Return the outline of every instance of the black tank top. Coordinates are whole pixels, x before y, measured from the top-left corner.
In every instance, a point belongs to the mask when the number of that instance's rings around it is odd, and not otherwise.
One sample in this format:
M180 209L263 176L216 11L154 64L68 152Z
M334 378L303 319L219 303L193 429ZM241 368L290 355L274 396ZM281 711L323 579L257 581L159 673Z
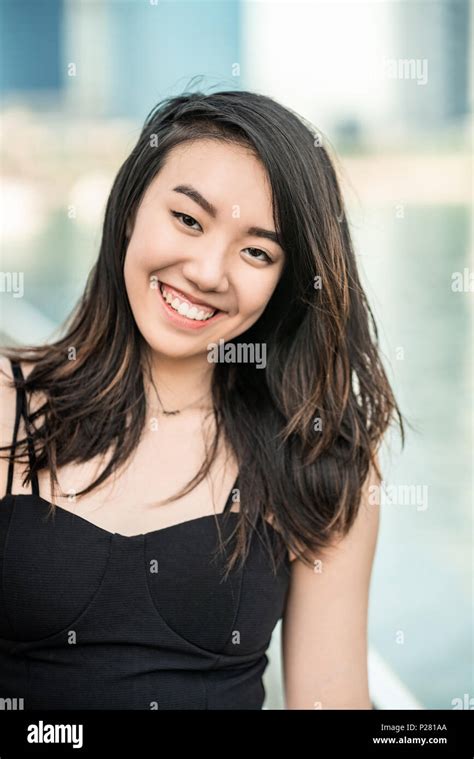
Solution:
M32 494L12 494L13 463L10 459L6 494L0 499L0 697L21 699L24 710L39 709L261 709L266 695L262 677L268 663L267 650L276 622L282 617L289 581L289 557L274 574L268 553L257 532L253 534L246 564L233 569L225 581L222 575L225 557L210 561L217 543L217 518L224 539L238 513L230 511L233 488L222 513L203 516L143 534L128 536L112 533L58 506L53 519L46 517L50 503L40 496L37 475L32 476ZM25 390L18 388L12 446L14 453L21 415L28 422ZM23 380L20 364L11 362L16 380ZM32 437L28 437L30 463L36 462ZM276 539L276 531L269 525L270 538Z

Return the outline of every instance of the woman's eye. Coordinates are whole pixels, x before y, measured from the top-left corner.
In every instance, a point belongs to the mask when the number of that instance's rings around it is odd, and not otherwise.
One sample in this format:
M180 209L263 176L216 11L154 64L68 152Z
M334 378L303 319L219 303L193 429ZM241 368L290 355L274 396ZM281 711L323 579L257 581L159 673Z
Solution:
M180 221L180 223L189 229L198 230L202 230L201 225L190 215L180 212L171 210L172 215ZM251 256L254 260L265 261L272 264L272 258L263 250L252 247L249 247L243 250L251 252Z
M255 255L251 255L251 257L255 260L265 261L265 260L270 263L272 263L272 259L270 257L265 251L253 247L249 247L243 250L250 251L251 251L261 256L264 256L264 258L259 258Z
M200 229L202 229L199 224L192 216L176 211L172 211L172 215L180 220L183 225L191 229L195 229L197 228L192 224L196 224Z

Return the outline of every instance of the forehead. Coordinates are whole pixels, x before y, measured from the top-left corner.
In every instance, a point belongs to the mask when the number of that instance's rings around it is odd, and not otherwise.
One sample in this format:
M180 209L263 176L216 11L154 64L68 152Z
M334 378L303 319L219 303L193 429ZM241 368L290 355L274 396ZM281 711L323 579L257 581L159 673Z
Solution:
M258 207L260 214L264 213L268 217L267 222L272 216L271 186L266 170L258 156L249 148L243 145L210 139L200 139L182 143L171 149L166 157L162 167L150 186L161 193L173 191L173 187L183 183L192 185L214 205L219 209L229 205L244 204L246 208Z

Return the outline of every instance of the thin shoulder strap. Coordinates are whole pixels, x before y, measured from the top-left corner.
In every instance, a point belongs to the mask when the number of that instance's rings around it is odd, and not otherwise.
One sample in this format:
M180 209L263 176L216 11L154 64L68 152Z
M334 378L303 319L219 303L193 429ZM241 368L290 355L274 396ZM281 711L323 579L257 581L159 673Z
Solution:
M233 494L235 489L238 489L239 475L237 475L237 477L230 491L228 496L227 501L224 507L224 513L230 511L234 502L233 499Z
M26 395L24 387L17 387L16 392L16 410L11 451L9 462L6 495L11 494L13 481L14 465L14 456L17 440L20 418L23 415L28 442L28 450L30 465L32 469L36 460L33 443L32 439L29 432L29 423L27 413ZM24 382L24 377L19 363L15 361L11 360L12 372L16 381ZM36 471L34 471L32 477L32 493L39 496L39 491L38 480Z

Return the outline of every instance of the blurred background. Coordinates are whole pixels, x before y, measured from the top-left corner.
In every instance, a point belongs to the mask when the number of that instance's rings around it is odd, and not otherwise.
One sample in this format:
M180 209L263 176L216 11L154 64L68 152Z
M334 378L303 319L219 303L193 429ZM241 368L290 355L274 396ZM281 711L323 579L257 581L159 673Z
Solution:
M145 116L161 98L186 90L196 76L200 90L248 89L272 96L313 123L335 160L346 200L361 274L378 324L383 359L403 412L412 424L403 454L397 436L387 437L382 459L385 486L380 534L372 578L369 626L371 696L376 708L474 709L473 661L472 400L473 373L471 325L474 269L472 253L472 8L466 0L378 2L291 2L231 0L0 0L1 201L0 342L34 343L52 339L81 292L88 272L98 254L105 203L115 175L137 140ZM268 656L265 709L282 709L280 627L276 628Z

